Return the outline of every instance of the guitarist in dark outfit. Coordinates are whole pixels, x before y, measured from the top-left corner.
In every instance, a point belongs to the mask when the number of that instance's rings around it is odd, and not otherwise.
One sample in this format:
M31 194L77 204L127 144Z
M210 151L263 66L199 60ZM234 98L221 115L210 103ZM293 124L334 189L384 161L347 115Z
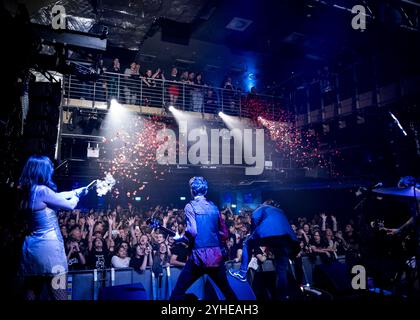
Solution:
M185 207L185 212L187 225L185 233L190 242L191 253L179 277L176 285L170 297L171 300L181 300L185 299L185 292L196 280L205 274L209 275L222 292L227 300L238 300L228 282L222 254L221 241L228 239L228 230L217 207L205 198L208 187L207 181L202 177L193 177L189 182L191 193L193 200L188 203Z
M251 233L246 239L243 244L242 257L242 262L239 270L229 270L230 275L243 282L248 281L246 276L251 256L252 250L261 246L268 246L274 255L274 262L277 274L276 293L276 299L283 300L287 298L287 274L289 257L294 255L295 251L298 250L298 244L296 236L292 229L288 220L283 211L278 208L271 205L271 201L266 201L252 213Z
M405 188L412 187L417 194L413 197L414 201L414 205L411 209L412 213L412 217L405 222L402 226L396 229L383 228L387 233L389 235L394 235L392 236L403 234L407 229L413 228L415 232L416 252L415 251L416 267L416 279L420 282L420 202L417 189L418 191L420 188L420 184L416 180L416 179L410 176L401 178L398 184L398 187L403 189ZM420 295L417 288L416 295ZM414 286L415 279L414 278L413 285Z

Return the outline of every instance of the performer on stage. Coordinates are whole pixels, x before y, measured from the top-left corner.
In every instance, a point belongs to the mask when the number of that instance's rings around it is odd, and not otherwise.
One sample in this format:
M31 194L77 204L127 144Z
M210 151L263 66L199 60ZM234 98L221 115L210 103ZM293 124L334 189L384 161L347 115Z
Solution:
M185 206L185 212L187 224L185 235L188 237L192 251L179 277L176 285L171 295L170 299L175 300L180 300L184 299L186 290L199 278L204 274L208 274L213 280L222 292L227 300L238 300L228 282L221 249L221 241L228 239L228 230L217 207L205 198L208 188L208 182L202 177L193 177L189 182L191 194L194 199Z
M396 191L394 188L390 194L412 198L414 202L412 207L411 205L411 218L406 221L402 226L396 229L382 228L390 235L398 235L405 232L407 229L414 228L415 234L416 247L415 258L416 260L417 278L420 282L420 204L419 195L420 185L417 179L411 176L405 176L400 179L398 183L398 188Z
M413 228L415 237L416 244L415 260L416 258L416 280L420 281L420 198L419 194L420 190L420 184L418 184L415 178L410 176L402 177L398 183L398 187L402 190L409 190L410 194L404 194L406 195L412 196L413 200L412 204L410 208L412 214L411 218L406 221L402 226L396 229L383 228L388 234L393 236L402 234L411 228ZM420 287L420 282L416 285ZM420 294L420 292L416 292L416 294ZM417 291L420 289L417 287ZM415 283L412 284L415 286ZM411 195L411 191L413 194Z
M242 258L241 266L239 270L229 270L230 275L243 282L247 281L247 272L249 263L251 258L252 250L260 246L268 246L274 255L274 261L277 275L276 292L276 299L283 300L287 298L287 273L289 257L294 250L298 245L296 236L291 227L283 211L271 205L272 201L266 201L252 213L251 224L251 233L243 243Z
M86 187L67 192L56 193L56 187L52 179L53 165L50 159L44 156L31 156L24 167L19 182L22 193L21 209L25 211L30 230L23 243L20 273L24 278L25 298L29 300L40 299L42 291L48 292L48 299L55 300L66 299L66 292L63 282L53 284L53 278L57 273L64 274L68 269L63 239L59 227L55 209L73 210L78 203L80 197L88 192ZM65 280L65 276L60 279Z

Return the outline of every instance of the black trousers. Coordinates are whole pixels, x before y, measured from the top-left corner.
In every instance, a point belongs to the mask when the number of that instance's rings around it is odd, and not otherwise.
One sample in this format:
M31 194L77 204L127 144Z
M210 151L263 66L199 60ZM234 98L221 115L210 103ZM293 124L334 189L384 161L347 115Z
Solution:
M274 263L277 275L275 300L285 300L288 295L288 285L287 274L289 263L289 256L291 251L289 238L286 236L277 236L260 238L255 234L251 234L243 243L241 270L246 272L251 259L253 250L260 246L268 246L274 255Z
M175 287L170 297L170 300L185 300L185 293L192 284L198 279L205 274L211 277L211 278L222 292L226 299L227 300L237 300L236 296L229 284L226 273L226 269L223 263L220 267L216 267L206 268L198 266L190 259L189 259L181 272Z
M55 290L52 285L53 276L29 276L24 279L24 291L25 289L24 298L26 300L67 300L67 293L66 289L56 288Z

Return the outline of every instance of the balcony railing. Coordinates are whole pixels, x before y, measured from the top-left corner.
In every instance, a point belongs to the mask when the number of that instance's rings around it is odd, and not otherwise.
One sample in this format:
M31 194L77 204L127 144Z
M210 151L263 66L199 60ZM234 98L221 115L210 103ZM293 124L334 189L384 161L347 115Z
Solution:
M100 105L106 105L113 99L124 105L144 107L167 108L171 105L180 110L202 113L216 114L221 110L224 114L250 118L258 114L273 119L280 114L284 102L278 97L262 95L256 95L250 96L238 90L232 90L204 85L193 85L187 83L133 76L122 74L105 72L95 81L83 81L72 75L65 76L63 81L64 97L68 101L85 100L88 105L94 108ZM254 107L258 100L258 110Z

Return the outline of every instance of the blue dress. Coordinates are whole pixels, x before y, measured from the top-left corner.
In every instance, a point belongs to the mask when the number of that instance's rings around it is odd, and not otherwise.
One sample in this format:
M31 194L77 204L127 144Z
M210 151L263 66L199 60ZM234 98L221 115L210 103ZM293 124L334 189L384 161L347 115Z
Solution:
M29 210L29 215L30 234L25 238L22 249L22 256L20 270L21 275L26 276L50 276L55 275L59 272L68 272L67 259L65 252L63 238L59 226L57 217L55 211L47 207L47 208L37 211ZM34 199L32 199L32 209Z

